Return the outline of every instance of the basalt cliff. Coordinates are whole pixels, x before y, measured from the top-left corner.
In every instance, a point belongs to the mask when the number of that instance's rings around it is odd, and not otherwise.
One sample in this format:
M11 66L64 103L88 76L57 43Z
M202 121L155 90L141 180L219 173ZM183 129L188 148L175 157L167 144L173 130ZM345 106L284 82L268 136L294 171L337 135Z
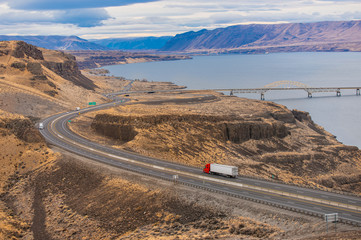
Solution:
M94 132L99 136L105 136L114 140L111 144L126 150L130 150L150 156L193 166L202 167L207 163L211 162L238 166L242 175L252 176L317 187L361 193L361 151L356 147L342 145L335 137L313 122L308 113L296 110L290 110L283 106L274 103L226 96L218 96L217 100L187 104L180 102L174 104L174 102L158 104L143 104L130 105L114 110L105 110L96 114L90 125L92 129L84 129L80 131Z
M64 110L69 107L73 108L77 104L85 104L87 100L101 101L102 96L96 94L95 92L98 88L94 82L82 74L78 67L75 57L69 54L59 51L43 49L26 43L21 41L2 41L0 45L0 107L4 110L13 113L35 116L39 116L56 111Z

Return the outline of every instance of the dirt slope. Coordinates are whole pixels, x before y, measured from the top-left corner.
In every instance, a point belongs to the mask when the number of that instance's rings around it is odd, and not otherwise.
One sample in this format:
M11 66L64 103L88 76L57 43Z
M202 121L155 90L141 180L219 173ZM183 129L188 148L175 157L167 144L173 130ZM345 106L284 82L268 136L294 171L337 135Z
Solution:
M84 116L71 125L80 134L93 131L93 136L88 136L123 149L134 151L142 154L199 167L203 167L206 163L213 162L239 166L240 174L284 181L285 182L308 185L361 193L361 151L356 147L346 146L338 142L333 135L314 123L308 113L295 110L291 111L285 107L271 102L252 100L218 95L214 100L200 101L192 104L180 99L170 102L128 105L112 110L106 110ZM178 94L178 99L183 94Z
M6 201L4 197L9 193L14 185L33 170L46 163L53 160L56 156L46 145L44 140L38 131L34 127L34 122L30 119L20 115L12 114L0 110L0 144L1 148L0 155L0 164L1 168L0 177L0 239L19 239L28 228L32 225L28 222L12 212L11 207L13 205ZM25 197L20 192L18 197Z
M75 108L78 104L85 106L88 101L102 102L106 100L103 97L96 93L97 87L93 81L81 74L74 57L68 54L58 51L49 50L36 47L20 41L12 41L8 42L0 42L0 108L7 111L20 114L36 116L42 116L71 108Z
M6 213L14 220L7 223L8 228L0 228L6 239L13 237L17 239L173 239L278 239L293 239L321 235L325 230L325 225L321 219L306 216L254 203L241 201L225 196L219 196L212 193L187 188L181 185L165 182L144 176L131 174L121 170L92 163L85 159L66 155L42 165L33 171L16 179L11 179L6 186L7 192L1 195L1 200L6 207ZM346 225L338 224L338 231L348 231L357 229ZM357 236L358 232L351 232L348 236Z
M0 129L1 139L0 163L2 167L0 173L0 239L183 239L237 239L241 238L252 239L286 239L314 237L324 233L325 225L321 219L315 218L245 201L236 200L230 197L188 188L184 186L134 174L95 163L83 158L63 153L55 153L47 147L34 125L37 119L0 111ZM219 116L209 116L200 114L199 104L212 108L218 97L208 97L205 103L200 94L191 96L177 96L182 104L175 100L169 105L155 104L126 107L119 110L122 114L115 114L116 118L121 117L125 122L134 115L145 134L150 133L148 128L163 129L162 138L173 141L173 137L164 134L165 127L171 131L186 124L193 129L199 115L203 123L195 126L202 135L204 123L220 127L219 122L234 124L241 119L230 120ZM266 127L264 133L250 134L249 137L273 138L277 136L282 139L286 138L287 131L282 130L274 136L269 135L272 131ZM340 224L339 231L357 230L352 227ZM359 232L347 232L347 236L352 237L358 236ZM277 126L276 120L269 119L262 124L273 123ZM192 136L181 133L181 137L188 137L192 141ZM138 143L140 147L145 138L139 138ZM250 126L259 120L249 120ZM189 112L180 117L181 110ZM285 119L282 114L276 114L278 118ZM252 107L253 102L242 102ZM198 104L191 103L198 98ZM154 118L149 118L150 112ZM263 112L265 107L258 110ZM138 132L136 138L141 136Z
M34 125L41 117L77 106L85 107L87 101L105 101L98 93L123 88L129 81L117 78L88 75L94 86L78 74L70 56L17 42L1 43L0 92L0 239L228 239L284 239L346 236L353 239L361 234L358 229L340 224L339 231L349 231L338 235L323 235L325 227L323 220L291 212L194 189L105 166L74 155L49 149ZM83 116L71 125L79 130L94 134L86 135L140 153L199 166L216 157L219 162L236 164L244 168L242 173L266 177L275 173L283 181L299 181L301 177L306 179L306 184L331 184L335 188L358 191L359 151L339 144L331 135L313 123L306 113L288 110L281 106L270 103L224 97L208 93L176 94L171 102L167 99L171 96L150 94L133 98L134 102L157 99L161 102L145 103ZM134 81L133 89L155 90L157 84L144 81ZM171 90L177 87L169 83L161 83L158 87ZM311 176L313 171L320 175ZM118 138L125 135L125 139Z

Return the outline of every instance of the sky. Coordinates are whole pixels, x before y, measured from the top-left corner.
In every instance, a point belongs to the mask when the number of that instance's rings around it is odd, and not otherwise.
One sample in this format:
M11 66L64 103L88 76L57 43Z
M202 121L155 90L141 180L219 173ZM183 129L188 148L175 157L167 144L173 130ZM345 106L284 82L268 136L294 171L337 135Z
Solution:
M212 29L241 24L260 23L264 24L275 23L305 22L361 20L361 0L355 0L233 0L106 0L0 0L0 35L75 35L87 39L117 38L130 37L159 36L170 36L189 31L198 31L202 29Z

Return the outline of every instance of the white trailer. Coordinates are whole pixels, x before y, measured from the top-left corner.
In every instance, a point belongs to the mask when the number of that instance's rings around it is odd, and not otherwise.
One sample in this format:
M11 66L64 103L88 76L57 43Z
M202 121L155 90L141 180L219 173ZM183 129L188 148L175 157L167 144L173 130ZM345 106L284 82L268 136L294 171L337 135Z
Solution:
M214 164L214 163L212 164L206 164L205 168L203 170L204 173L213 174L217 174L231 177L235 177L234 178L238 176L238 167L226 165L218 164Z

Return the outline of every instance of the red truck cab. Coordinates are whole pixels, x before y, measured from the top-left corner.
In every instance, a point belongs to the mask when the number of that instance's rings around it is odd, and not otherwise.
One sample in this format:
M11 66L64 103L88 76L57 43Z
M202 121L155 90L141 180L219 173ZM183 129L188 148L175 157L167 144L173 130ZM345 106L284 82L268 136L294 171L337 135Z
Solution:
M238 173L238 167L234 166L224 165L223 164L209 163L210 164L206 164L204 169L203 170L204 173L211 174L221 175L229 177L233 177L233 178L237 177Z
M210 164L206 164L204 169L203 170L204 173L210 174Z

